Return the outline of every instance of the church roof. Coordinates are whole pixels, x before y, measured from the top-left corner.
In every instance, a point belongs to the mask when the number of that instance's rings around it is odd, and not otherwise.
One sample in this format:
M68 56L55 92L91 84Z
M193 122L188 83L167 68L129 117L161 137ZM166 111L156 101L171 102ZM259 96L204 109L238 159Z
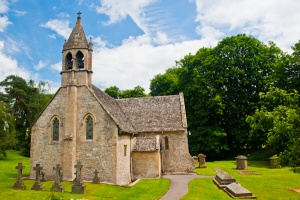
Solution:
M103 107L114 120L118 125L123 132L131 133L148 132L178 131L185 130L187 127L186 114L184 105L183 94L166 96L162 96L138 98L114 99L101 90L95 86L93 86L93 90L99 101Z
M66 49L79 48L87 48L89 47L88 42L85 35L84 30L81 24L81 19L80 15L81 13L79 12L77 13L78 15L76 24L71 33L68 40L67 41L64 45L63 49L66 50Z
M95 86L93 84L93 90L99 101L103 107L107 112L113 119L117 124L119 127L123 132L132 133L136 133L136 131L122 110L117 102L111 97Z
M187 128L186 115L184 105L183 94L181 93L180 95L160 96L153 97L139 98L118 99L116 100L125 114L133 125L137 132L152 132L171 131L175 131L184 130Z

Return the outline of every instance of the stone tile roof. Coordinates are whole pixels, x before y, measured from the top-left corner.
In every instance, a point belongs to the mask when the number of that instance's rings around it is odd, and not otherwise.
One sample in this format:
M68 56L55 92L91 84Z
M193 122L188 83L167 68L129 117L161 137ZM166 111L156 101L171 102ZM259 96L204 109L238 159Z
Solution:
M154 97L138 98L118 99L116 100L119 104L121 108L128 118L133 125L137 132L150 132L171 131L175 131L184 130L187 126L184 104L182 95L158 96Z
M156 151L157 149L157 140L155 136L151 137L136 137L134 142L133 143L133 151Z
M84 30L81 24L81 17L77 17L77 21L75 26L72 31L67 41L64 45L63 49L66 50L66 49L79 48L87 48L89 47L88 42L85 35Z
M113 119L117 124L122 131L124 132L131 133L136 133L136 131L132 125L127 118L117 102L111 97L95 86L93 84L93 90L99 101L103 107L107 112Z
M93 90L99 101L103 107L114 120L123 132L131 133L146 132L178 131L185 130L187 127L186 116L184 104L183 94L178 95L162 96L151 97L137 98L114 99L108 95L104 92L93 85Z

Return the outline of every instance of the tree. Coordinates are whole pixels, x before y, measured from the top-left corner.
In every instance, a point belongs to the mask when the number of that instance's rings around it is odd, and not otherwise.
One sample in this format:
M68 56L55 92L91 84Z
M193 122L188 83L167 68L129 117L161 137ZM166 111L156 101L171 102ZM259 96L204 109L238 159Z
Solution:
M17 142L16 147L22 150L25 155L29 156L30 142L30 130L31 126L34 121L53 95L44 94L49 91L49 85L44 82L40 82L36 87L35 82L31 80L27 83L23 78L13 75L11 75L1 82L0 81L0 86L4 88L5 92L0 94L0 99L4 101L8 105L10 105L10 111L11 115L14 120L16 135Z
M276 68L275 73L276 71L275 76L276 84L275 86L288 91L293 91L291 90L296 89L299 93L300 91L300 41L293 46L292 47L293 53L290 55L285 53L282 57L282 62L280 62Z
M141 86L135 86L137 87L133 87L135 88L131 90L129 89L123 91L121 97L124 98L128 98L141 97L145 97L148 95L146 94L145 93L144 87L143 89Z
M237 150L245 148L259 148L256 144L255 138L249 138L249 134L250 126L244 121L249 114L253 114L258 107L259 97L259 93L267 91L273 80L273 72L276 65L281 59L282 52L273 42L266 45L251 36L241 35L226 38L219 42L217 46L213 48L202 48L194 55L189 54L176 63L176 69L178 76L178 91L183 91L185 96L187 115L190 130L192 134L189 140L191 153L196 155L197 153L202 152L212 156L225 150ZM162 76L157 76L153 80L159 79Z
M111 87L105 89L105 93L106 93L112 97L116 99L123 98L131 98L140 97L144 97L148 96L145 92L144 88L140 87L142 86L137 86L133 88L135 89L129 89L122 91L119 88L115 86L111 86Z
M9 111L9 106L3 102L0 101L0 154L6 156L6 150L9 148L14 147L16 141L15 138L15 132L14 121Z
M116 86L112 86L108 88L106 88L104 92L109 95L115 99L119 99L121 97L121 93L122 93L120 89Z
M255 114L247 117L247 121L250 125L251 129L250 133L259 137L266 137L267 141L266 145L270 146L279 152L282 164L288 164L291 166L298 166L300 163L300 112L299 103L300 97L299 93L295 90L294 92L289 93L284 90L277 88L272 87L269 91L265 93L261 93L261 100L263 105L260 109L256 110Z
M151 81L150 86L150 95L153 96L157 96L170 95L177 94L179 93L178 86L178 68L170 68L166 70L165 74L159 74L154 77Z

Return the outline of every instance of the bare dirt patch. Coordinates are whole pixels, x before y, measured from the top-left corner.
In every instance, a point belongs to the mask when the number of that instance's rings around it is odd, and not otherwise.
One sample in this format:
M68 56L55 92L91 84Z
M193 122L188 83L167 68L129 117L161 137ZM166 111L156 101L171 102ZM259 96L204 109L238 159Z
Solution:
M300 193L300 188L288 188L286 189L290 190Z
M251 170L234 170L237 172L241 174L248 174L246 175L251 174L252 174L256 175L261 173Z

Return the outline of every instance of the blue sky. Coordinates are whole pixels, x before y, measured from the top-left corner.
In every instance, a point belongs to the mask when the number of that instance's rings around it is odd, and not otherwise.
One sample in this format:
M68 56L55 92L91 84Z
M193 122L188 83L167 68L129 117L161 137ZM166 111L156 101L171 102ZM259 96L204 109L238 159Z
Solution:
M0 59L1 63L0 74L0 80L11 74L19 75L27 80L32 79L37 82L46 80L52 87L52 92L56 91L60 85L60 76L62 56L61 52L64 41L68 37L76 22L77 12L81 11L82 22L87 38L92 37L94 45L93 62L93 83L101 89L115 85L122 89L131 89L139 84L149 92L149 82L157 73L164 73L166 69L175 66L175 60L179 60L189 53L194 54L199 48L215 46L222 38L242 33L254 36L263 42L274 41L283 51L291 52L290 47L300 40L300 28L299 24L300 14L300 1L292 0L198 0L80 0L0 0Z

